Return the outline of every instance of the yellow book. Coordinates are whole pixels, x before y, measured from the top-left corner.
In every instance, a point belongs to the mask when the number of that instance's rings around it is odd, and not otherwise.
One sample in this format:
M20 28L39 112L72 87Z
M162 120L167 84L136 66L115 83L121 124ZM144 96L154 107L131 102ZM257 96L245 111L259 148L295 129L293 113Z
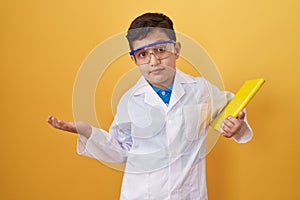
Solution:
M220 130L221 125L225 118L229 116L237 117L239 112L243 110L247 105L249 102L261 87L264 84L265 80L260 78L261 79L249 80L245 81L245 82L239 90L234 97L225 107L222 111L212 123L212 127L217 130Z

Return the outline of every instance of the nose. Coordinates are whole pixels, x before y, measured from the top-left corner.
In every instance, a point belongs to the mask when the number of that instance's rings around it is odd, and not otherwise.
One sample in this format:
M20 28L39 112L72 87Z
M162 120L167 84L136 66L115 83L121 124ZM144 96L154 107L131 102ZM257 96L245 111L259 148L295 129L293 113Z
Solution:
M154 53L150 53L150 59L149 63L151 66L155 66L161 63L160 62L160 61Z

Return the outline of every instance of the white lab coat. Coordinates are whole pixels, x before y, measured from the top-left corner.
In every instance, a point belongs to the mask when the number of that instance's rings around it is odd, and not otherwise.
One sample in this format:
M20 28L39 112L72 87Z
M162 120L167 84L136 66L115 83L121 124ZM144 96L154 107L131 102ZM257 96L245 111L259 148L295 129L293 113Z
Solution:
M117 109L117 113L108 133L104 130L93 127L91 135L89 139L79 135L78 142L78 153L90 157L107 162L122 163L126 162L126 166L123 178L121 194L120 200L165 200L169 199L176 200L207 200L205 161L205 141L208 125L232 97L231 93L221 91L202 77L194 78L178 70L177 69L174 81L173 89L170 101L168 107L159 97L143 77L128 91L124 94L120 101ZM252 136L252 132L248 124L233 138L238 142L243 143L249 141Z

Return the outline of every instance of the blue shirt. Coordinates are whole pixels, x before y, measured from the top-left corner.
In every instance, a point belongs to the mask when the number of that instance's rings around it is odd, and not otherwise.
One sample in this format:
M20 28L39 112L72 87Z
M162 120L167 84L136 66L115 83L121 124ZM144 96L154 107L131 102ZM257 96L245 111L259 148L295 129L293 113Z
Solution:
M173 86L173 84L167 88L164 90L163 90L152 85L151 85L155 92L156 92L166 105L168 105L170 100L171 95Z

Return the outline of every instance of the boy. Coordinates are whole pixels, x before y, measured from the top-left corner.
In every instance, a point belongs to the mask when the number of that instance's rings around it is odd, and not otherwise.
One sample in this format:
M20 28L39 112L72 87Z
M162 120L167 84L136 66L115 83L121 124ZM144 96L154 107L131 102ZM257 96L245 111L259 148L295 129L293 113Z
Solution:
M231 93L221 91L202 77L194 78L176 69L176 60L180 54L181 44L177 42L172 22L167 16L157 13L146 13L133 20L126 36L131 50L130 54L132 59L139 68L142 76L135 85L125 93L119 102L116 115L108 133L104 130L95 128L84 122L65 122L49 116L48 121L53 127L78 134L78 153L90 157L107 162L126 163L126 167L123 178L121 195L120 200L136 200L149 199L162 200L167 199L200 200L207 200L205 169L205 140L208 125L217 115L233 96ZM229 117L224 121L220 132L225 137L233 137L236 141L241 143L249 141L252 136L252 131L244 119L245 114L241 111L237 118Z

